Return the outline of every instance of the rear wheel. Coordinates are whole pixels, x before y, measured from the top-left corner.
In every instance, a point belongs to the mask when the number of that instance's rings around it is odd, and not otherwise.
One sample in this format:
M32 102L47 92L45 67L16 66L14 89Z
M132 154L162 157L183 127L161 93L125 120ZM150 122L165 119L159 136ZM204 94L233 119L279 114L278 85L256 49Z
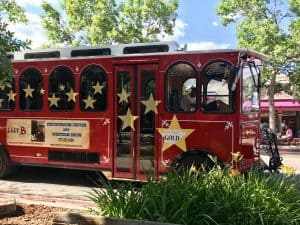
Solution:
M191 168L194 170L206 172L210 171L215 165L215 164L208 156L200 154L190 154L192 155L187 155L180 159L174 166L176 170L190 170Z
M13 171L13 167L10 163L9 157L8 157L7 153L0 149L0 178L2 178L8 175Z

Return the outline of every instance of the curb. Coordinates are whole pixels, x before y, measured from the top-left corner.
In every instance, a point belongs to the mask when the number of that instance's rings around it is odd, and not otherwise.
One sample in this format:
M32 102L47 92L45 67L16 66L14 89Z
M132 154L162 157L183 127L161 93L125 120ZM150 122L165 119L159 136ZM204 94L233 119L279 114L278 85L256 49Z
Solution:
M142 220L118 218L108 217L98 216L88 215L77 213L56 213L55 217L54 217L52 225L67 225L71 224L82 225L178 225L180 224L166 223L158 222L154 221L150 221Z
M39 196L26 195L18 194L4 193L0 193L0 205L1 203L1 199L15 199L15 204L18 203L30 204L41 205L64 208L80 210L85 210L89 208L94 208L96 207L95 203L91 201L80 200L70 199L58 198ZM1 213L1 209L0 207L0 211Z
M0 217L6 215L13 213L16 211L16 202L14 198L6 198L6 197L4 198L0 196Z

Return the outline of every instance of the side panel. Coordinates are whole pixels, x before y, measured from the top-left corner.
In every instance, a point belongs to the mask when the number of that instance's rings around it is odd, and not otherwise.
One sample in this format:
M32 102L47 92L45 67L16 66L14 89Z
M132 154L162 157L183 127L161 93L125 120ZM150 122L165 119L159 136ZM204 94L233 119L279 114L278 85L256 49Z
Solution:
M113 101L112 97L113 89L112 87L113 83L111 59L95 59L68 60L52 61L40 61L22 62L14 63L15 79L14 99L10 100L15 102L15 108L11 111L0 110L0 141L7 150L12 161L19 163L29 164L50 165L88 169L99 169L112 170L113 158L112 152L113 148L113 125L112 121L113 115ZM73 75L74 79L73 93L65 89L60 90L66 97L70 101L74 101L74 109L66 111L56 111L49 108L50 104L56 104L50 100L51 94L48 89L50 84L49 80L52 73L58 67L68 68ZM39 72L42 77L42 82L39 87L45 91L41 92L43 100L43 105L42 110L27 111L20 109L21 105L20 94L24 94L25 90L19 87L24 71L31 69ZM84 87L91 97L91 101L86 97L82 95L82 87L80 82L82 82L82 76L88 67L97 67L104 71L106 78L106 84L102 84L92 80ZM105 109L98 111L91 110L99 104L94 99L103 94L107 95L106 99L107 103ZM30 101L32 97L30 93L24 97ZM40 89L30 86L34 93ZM2 91L1 95L5 96L9 94ZM91 76L87 73L86 78Z

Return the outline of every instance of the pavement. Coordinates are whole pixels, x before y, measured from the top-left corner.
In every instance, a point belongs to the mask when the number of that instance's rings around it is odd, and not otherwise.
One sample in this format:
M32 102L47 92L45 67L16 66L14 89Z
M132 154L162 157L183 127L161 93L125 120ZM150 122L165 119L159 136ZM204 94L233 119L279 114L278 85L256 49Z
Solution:
M79 171L48 168L24 167L20 172L11 178L0 180L0 199L15 199L16 203L33 204L52 206L74 209L85 210L89 208L94 208L95 204L89 199L88 194L95 188L99 188L88 183L88 179L86 178L86 174L82 175ZM280 148L280 153L283 158L283 164L294 168L297 175L297 178L300 182L300 150L299 145L297 148L289 146L288 147ZM268 155L262 152L262 157L265 162L268 162Z
M0 179L0 199L16 199L16 203L33 204L52 206L73 209L85 209L95 207L95 204L89 199L88 195L97 186L91 185L90 178L90 174L81 171L53 168L25 167L21 167L20 171L17 172L11 176L4 179Z
M0 192L0 200L6 200L6 202L3 201L2 205L10 205L12 204L10 203L15 201L16 204L20 203L25 204L43 205L47 206L65 208L78 210L83 211L81 210L86 210L96 208L96 207L95 203L89 200L79 200L73 199L59 198L44 196L28 195L24 194L20 194L4 193ZM1 203L0 205L0 210L1 208Z

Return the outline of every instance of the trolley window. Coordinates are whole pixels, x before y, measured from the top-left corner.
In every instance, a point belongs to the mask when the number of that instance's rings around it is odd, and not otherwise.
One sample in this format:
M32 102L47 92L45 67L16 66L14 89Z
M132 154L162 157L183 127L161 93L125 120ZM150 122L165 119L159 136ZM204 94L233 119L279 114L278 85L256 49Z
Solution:
M248 63L243 66L242 83L242 110L244 113L257 112L259 111L259 99L258 88L259 74L259 70L255 65L254 63Z
M136 54L147 53L164 52L168 52L169 50L169 46L167 45L151 45L149 46L139 46L129 47L125 47L123 51L123 54Z
M234 111L234 92L230 88L228 82L231 64L227 62L223 61L215 61L205 66L201 74L201 83L202 99L201 103L202 107L202 111L206 113L230 113Z
M165 92L166 99L165 101L167 110L171 112L188 112L186 113L194 112L196 109L197 98L196 73L195 69L188 63L178 63L169 68L167 72L165 86L166 94Z
M58 51L51 51L53 52L49 51L51 52L39 52L29 53L25 53L24 58L27 59L35 59L52 58L59 58L60 56L60 52Z
M111 49L109 48L101 48L97 49L86 49L72 50L71 53L71 57L75 57L92 56L98 56L107 55L111 55Z
M15 95L16 97L15 88L15 80L13 79L9 80L5 80L0 82L0 111L11 111L14 109L15 105Z
M94 65L91 65L86 68L81 74L80 79L80 109L83 111L87 111L91 112L96 111L102 111L106 110L107 104L107 78L106 74L104 70L98 66Z
M43 85L43 80L42 75L38 70L33 68L28 68L30 69L26 69L20 76L19 84L20 108L20 109L26 111L34 111L41 110L43 106L43 96L44 92Z
M72 72L69 68L61 66L62 67L55 68L54 71L50 74L49 83L49 94L48 92L49 108L53 111L70 111L74 109L76 100L75 97L76 97L76 93L74 91L74 76Z

